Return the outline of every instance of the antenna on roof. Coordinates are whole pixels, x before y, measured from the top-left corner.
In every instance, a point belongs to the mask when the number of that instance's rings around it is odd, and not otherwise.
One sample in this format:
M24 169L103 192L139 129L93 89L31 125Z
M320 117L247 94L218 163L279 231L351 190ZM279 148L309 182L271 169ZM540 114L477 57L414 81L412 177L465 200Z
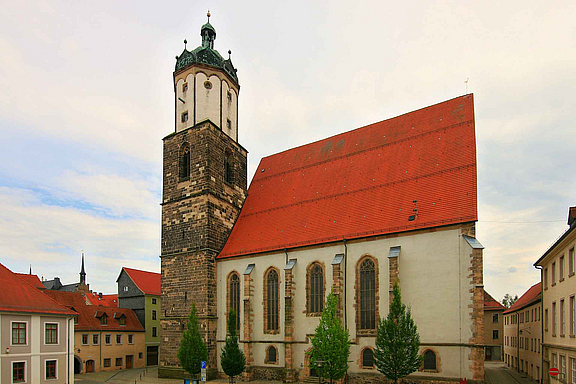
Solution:
M32 275L32 270L31 265L30 263L29 275Z
M465 82L465 94L468 94L467 87L469 80L469 78L467 78Z

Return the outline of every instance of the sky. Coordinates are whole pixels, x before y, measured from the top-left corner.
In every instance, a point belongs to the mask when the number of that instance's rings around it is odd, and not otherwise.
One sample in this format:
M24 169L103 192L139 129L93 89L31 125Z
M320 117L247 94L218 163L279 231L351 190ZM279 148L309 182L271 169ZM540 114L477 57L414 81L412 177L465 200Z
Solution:
M209 8L217 35L215 47L224 56L230 48L241 86L239 101L239 142L249 150L249 179L264 156L435 104L468 93L474 93L478 168L478 210L477 237L484 246L484 280L486 290L499 300L507 293L520 295L539 280L539 273L532 265L566 229L568 206L576 205L574 169L570 165L576 162L575 108L576 80L576 3L572 1L448 1L264 2L210 1L34 2L25 0L4 3L0 18L0 262L15 272L32 272L47 280L57 276L65 283L77 282L82 249L86 257L87 279L92 291L116 293L116 279L122 266L159 272L162 166L162 138L174 130L173 74L176 56L182 52L184 38L192 48L201 44L200 29Z

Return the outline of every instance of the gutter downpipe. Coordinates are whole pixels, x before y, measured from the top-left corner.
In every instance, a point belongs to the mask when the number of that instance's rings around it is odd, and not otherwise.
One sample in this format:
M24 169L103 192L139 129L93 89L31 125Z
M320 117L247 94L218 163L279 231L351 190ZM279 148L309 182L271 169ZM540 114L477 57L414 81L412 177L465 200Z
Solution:
M520 332L519 328L520 320L520 313L518 309L516 314L517 322L517 353L516 370L519 374L520 370L519 364L520 358L520 353L519 355L520 349L519 345L520 343Z
M541 350L540 348L541 354L541 367L540 371L541 377L539 377L540 383L543 383L544 373L544 364L543 366L544 360L544 320L542 320L544 317L544 289L542 286L541 293L541 317L540 315L541 323ZM535 268L540 270L541 278L541 283L543 283L543 267L541 266L535 266Z
M66 363L67 369L67 383L70 384L70 325L71 319L67 317L67 365Z
M346 239L343 239L343 243L345 248L344 259L344 294L344 326L346 330L348 329L347 322L347 299L346 301L347 295L347 255L348 253L347 248L347 244Z

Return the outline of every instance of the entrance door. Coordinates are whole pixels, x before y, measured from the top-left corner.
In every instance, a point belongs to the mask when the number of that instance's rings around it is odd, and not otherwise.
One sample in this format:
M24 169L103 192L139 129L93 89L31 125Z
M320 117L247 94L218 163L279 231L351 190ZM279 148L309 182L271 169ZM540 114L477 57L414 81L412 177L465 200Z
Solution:
M486 347L485 350L485 360L487 361L491 361L492 359L492 347Z
M158 346L148 346L147 349L147 366L154 366L158 365Z
M126 369L129 369L133 368L133 355L126 355Z
M76 355L74 358L74 373L76 374L80 374L82 370L82 362Z
M87 360L86 363L86 372L89 373L94 372L94 360Z

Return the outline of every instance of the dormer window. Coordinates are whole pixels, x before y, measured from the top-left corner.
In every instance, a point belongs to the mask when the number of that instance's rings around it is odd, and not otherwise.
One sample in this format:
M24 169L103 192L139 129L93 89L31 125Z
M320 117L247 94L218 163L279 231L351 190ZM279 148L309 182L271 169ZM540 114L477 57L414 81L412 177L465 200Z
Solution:
M113 317L117 319L119 325L124 326L126 325L126 316L124 314L120 313L115 313Z
M96 313L96 317L98 317L101 325L106 325L108 324L107 319L108 317L106 313L101 313L103 312L99 311Z
M182 91L183 93L187 92L188 88L188 84L186 81L183 85L182 83Z

